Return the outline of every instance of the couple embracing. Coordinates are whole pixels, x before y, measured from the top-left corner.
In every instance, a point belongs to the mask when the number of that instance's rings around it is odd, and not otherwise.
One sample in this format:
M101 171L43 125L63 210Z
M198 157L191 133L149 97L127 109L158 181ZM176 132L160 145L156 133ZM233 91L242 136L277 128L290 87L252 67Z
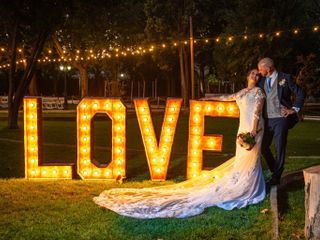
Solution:
M238 133L249 132L255 139L255 146L249 151L240 146L242 139L237 139L235 156L209 172L208 177L197 177L180 183L162 187L144 188L140 189L132 188L113 189L102 192L99 196L94 198L94 202L100 206L109 209L122 215L137 218L167 218L171 217L182 218L196 215L202 213L206 207L217 206L227 210L245 207L250 204L258 203L265 198L266 188L279 184L284 167L288 130L293 127L298 120L298 113L304 102L304 92L293 80L290 75L277 71L271 58L262 58L258 64L258 69L251 70L247 76L247 87L234 94L220 96L203 100L236 101L240 111L240 117ZM261 165L261 154L263 155L273 176L265 183ZM271 152L270 145L274 141L276 149L276 156ZM294 95L295 101L291 102ZM218 174L219 178L214 177Z

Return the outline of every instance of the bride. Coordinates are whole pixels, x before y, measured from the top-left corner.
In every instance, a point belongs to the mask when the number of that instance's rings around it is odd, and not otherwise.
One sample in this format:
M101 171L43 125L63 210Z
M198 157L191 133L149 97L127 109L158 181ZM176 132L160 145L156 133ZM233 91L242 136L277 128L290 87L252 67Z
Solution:
M103 191L99 196L94 198L94 202L100 206L111 210L121 215L137 218L147 219L150 218L170 218L168 217L183 218L193 216L202 213L206 207L216 206L228 210L236 208L242 208L250 204L254 204L263 200L265 196L265 186L260 159L260 150L263 133L263 127L262 110L265 97L261 89L255 86L258 79L258 71L255 68L248 73L247 80L247 87L234 94L204 99L208 100L231 101L236 100L240 110L240 119L238 133L245 132L249 132L255 137L256 143L254 147L249 151L241 147L238 140L236 147L236 153L234 157L209 172L206 177L202 176L198 177L179 183L166 186L139 189L135 188L120 188ZM219 173L219 178L214 177Z

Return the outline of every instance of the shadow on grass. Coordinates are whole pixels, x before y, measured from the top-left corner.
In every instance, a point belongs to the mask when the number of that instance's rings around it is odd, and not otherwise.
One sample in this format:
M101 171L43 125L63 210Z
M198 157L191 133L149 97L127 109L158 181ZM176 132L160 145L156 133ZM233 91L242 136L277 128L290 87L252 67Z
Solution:
M282 215L289 212L290 211L289 200L289 193L299 191L304 188L304 180L302 174L302 172L300 177L300 175L296 178L284 185L281 185L278 189L278 206L279 214Z

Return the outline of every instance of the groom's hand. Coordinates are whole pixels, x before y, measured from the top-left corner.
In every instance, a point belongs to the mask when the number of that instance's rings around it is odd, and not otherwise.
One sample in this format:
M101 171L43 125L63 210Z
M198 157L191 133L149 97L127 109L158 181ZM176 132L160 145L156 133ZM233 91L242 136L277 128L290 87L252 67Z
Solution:
M292 114L296 113L295 110L286 108L282 108L281 111L281 115L285 117L287 117Z

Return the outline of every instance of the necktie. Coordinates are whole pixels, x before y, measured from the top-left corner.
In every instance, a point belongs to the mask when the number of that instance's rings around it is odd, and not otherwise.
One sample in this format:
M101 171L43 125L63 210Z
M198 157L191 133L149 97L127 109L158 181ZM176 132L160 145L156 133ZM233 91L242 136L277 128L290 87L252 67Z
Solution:
M268 94L271 90L271 77L268 77L266 78L267 82L267 92Z

